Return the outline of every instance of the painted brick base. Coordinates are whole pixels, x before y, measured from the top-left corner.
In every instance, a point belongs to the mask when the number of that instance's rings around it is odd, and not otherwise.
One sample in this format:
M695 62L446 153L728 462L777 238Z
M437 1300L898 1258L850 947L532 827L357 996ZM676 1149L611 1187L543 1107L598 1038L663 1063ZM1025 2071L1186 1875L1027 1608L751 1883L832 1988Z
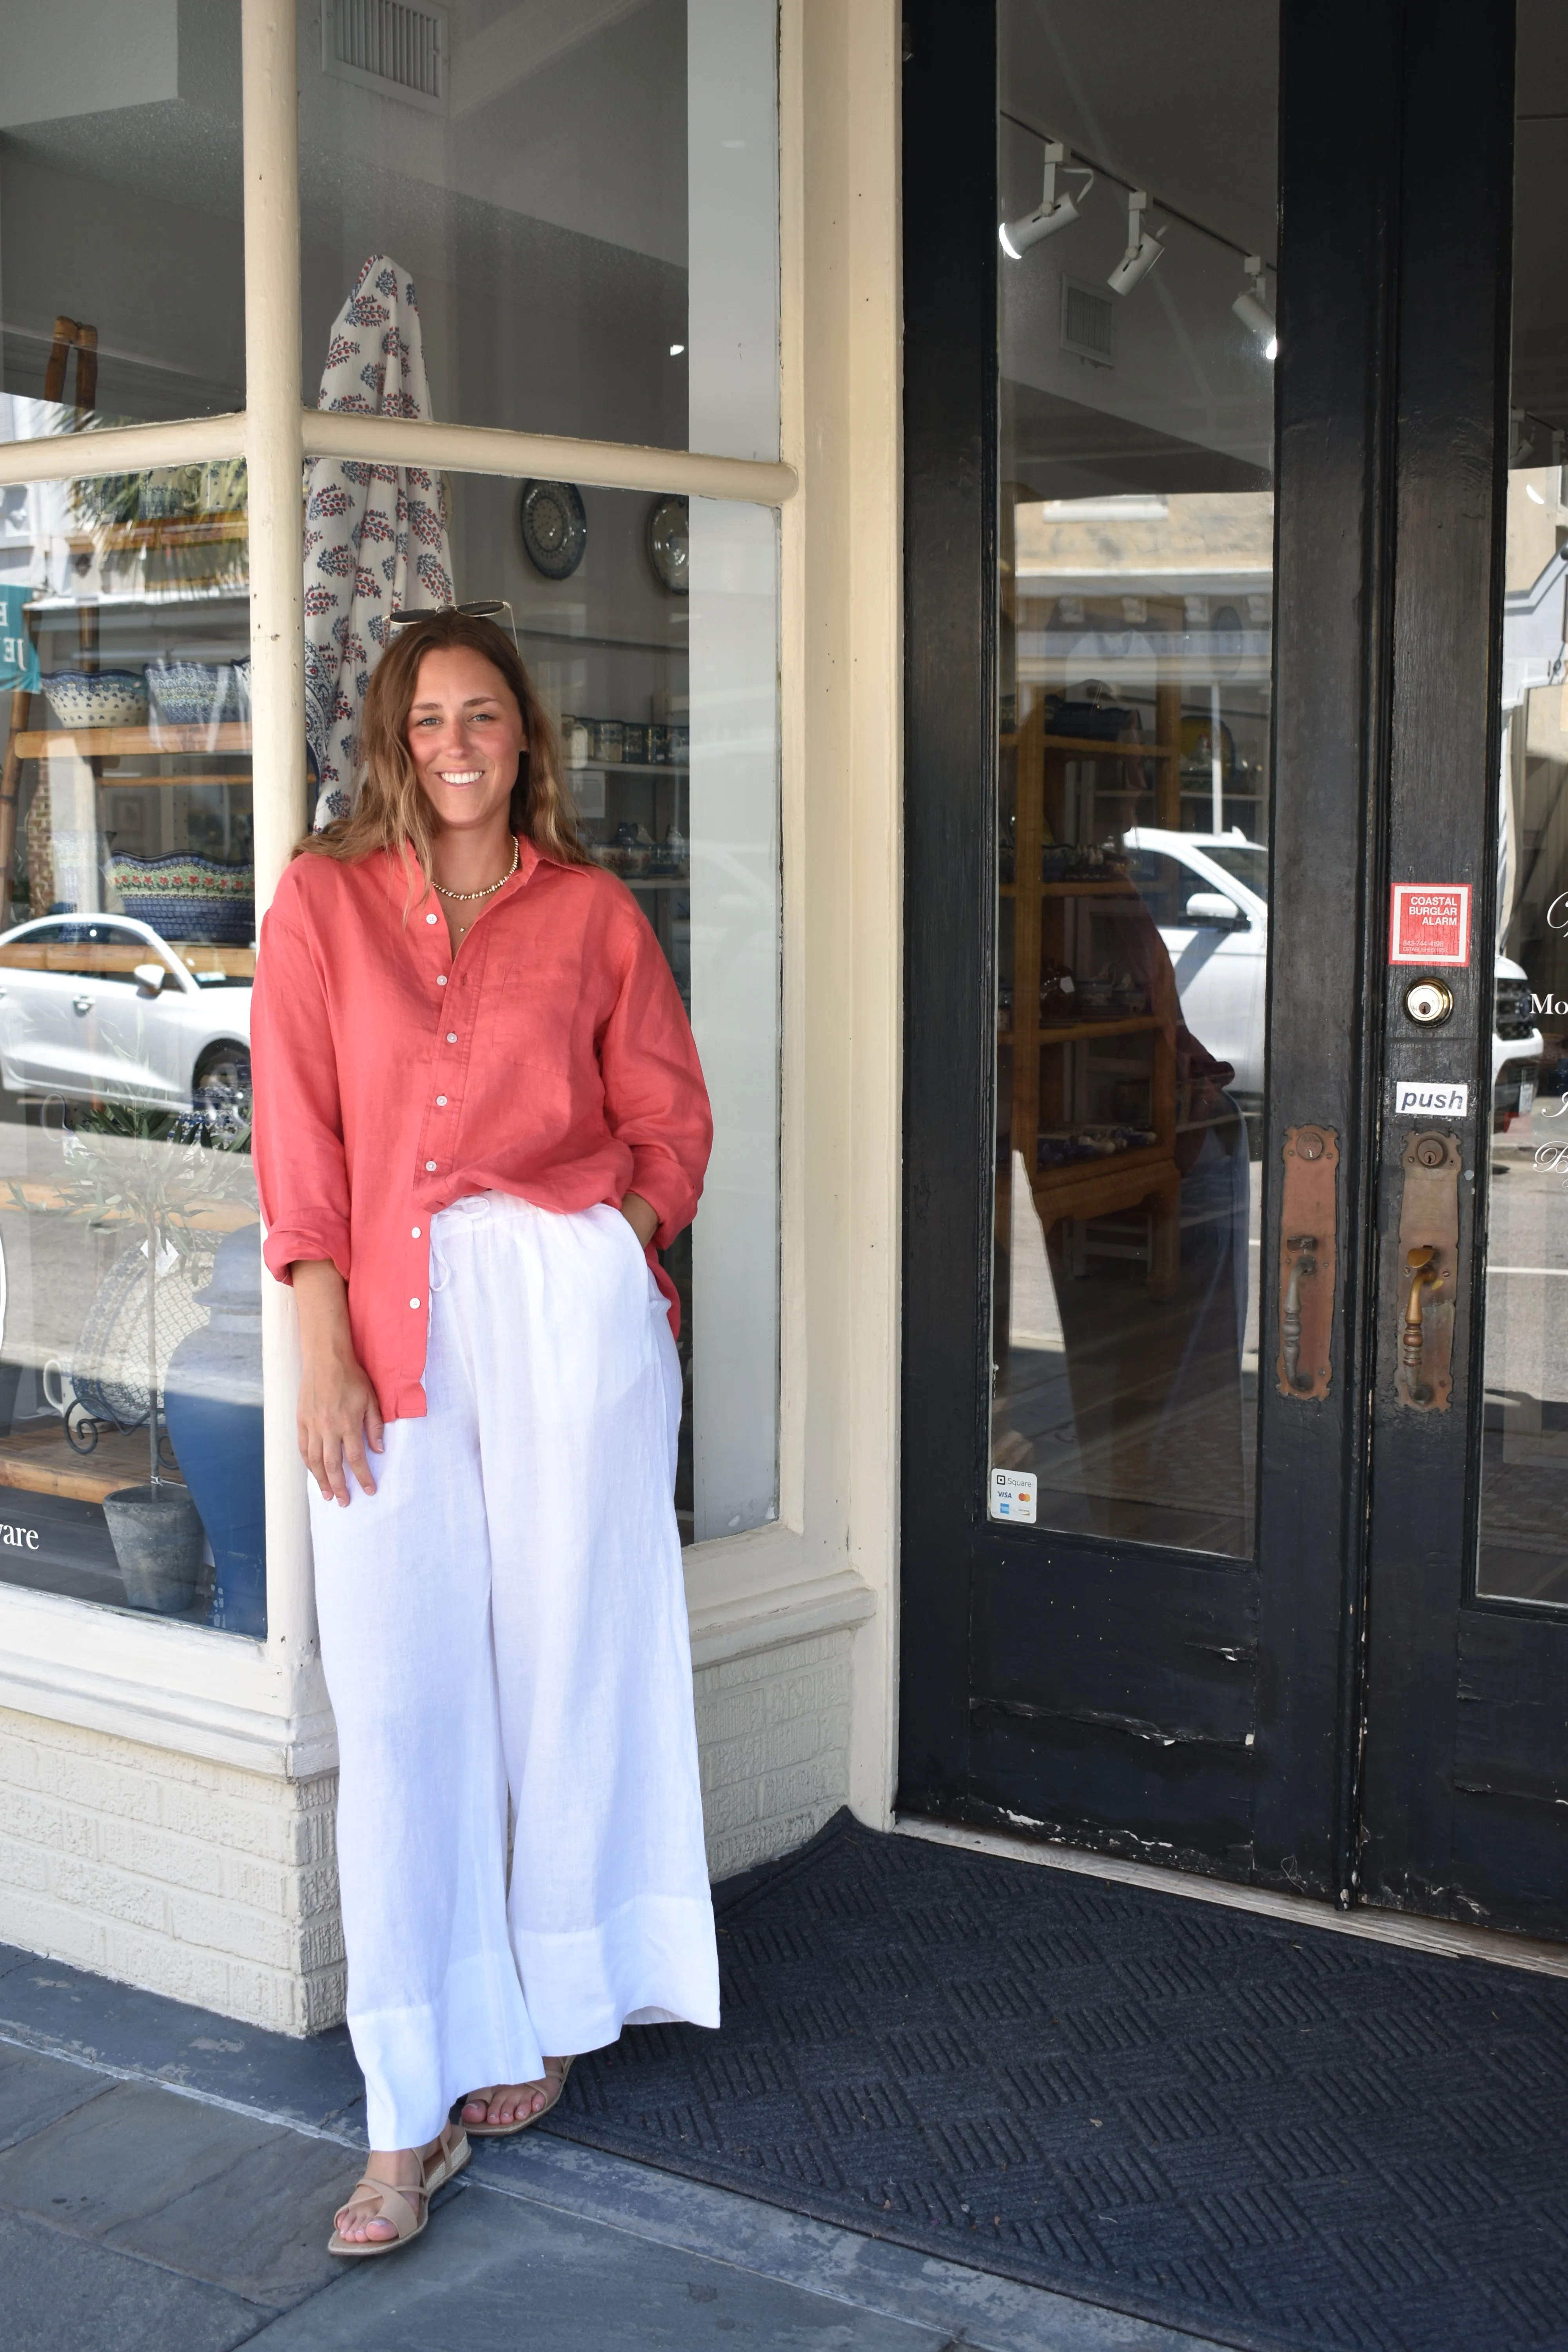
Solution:
M344 1986L333 1843L334 1773L296 1784L0 1709L0 1940L272 2030L307 2035L342 2020ZM723 1879L805 1841L847 1800L851 1633L837 1631L697 1669L695 1685L710 1871Z
M334 1774L293 1783L0 1709L0 1940L273 2030L305 2035L342 2016L343 1972L333 1845Z
M695 1687L709 1866L715 1882L746 1870L805 1841L848 1800L852 1632L843 1629L697 1669Z

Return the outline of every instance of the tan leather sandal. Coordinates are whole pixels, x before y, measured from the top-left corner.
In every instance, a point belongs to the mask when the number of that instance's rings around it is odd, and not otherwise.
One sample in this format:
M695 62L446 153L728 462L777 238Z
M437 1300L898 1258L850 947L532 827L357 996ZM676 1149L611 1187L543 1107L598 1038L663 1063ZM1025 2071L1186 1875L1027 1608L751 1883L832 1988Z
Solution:
M339 2210L338 2220L352 2214L390 2221L397 2233L390 2239L344 2240L335 2223L327 2249L333 2255L352 2259L388 2253L416 2239L426 2227L431 2196L468 2164L471 2152L463 2126L448 2124L423 2160L422 2181L399 2187L365 2173L358 2182L348 2202Z
M574 2061L572 2056L545 2061L542 2082L549 2094L544 2105L536 2111L521 2116L510 2124L463 2124L462 2128L472 2137L509 2137L543 2119L559 2101ZM479 2100L489 2102L500 2086L493 2086L490 2091L471 2093L463 2105Z

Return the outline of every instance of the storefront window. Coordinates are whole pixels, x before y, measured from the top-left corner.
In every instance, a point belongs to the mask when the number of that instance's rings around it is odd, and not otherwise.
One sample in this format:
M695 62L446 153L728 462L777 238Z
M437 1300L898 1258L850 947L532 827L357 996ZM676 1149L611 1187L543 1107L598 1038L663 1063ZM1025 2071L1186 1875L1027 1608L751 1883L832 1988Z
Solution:
M1004 7L1000 123L1001 572L997 1151L991 1508L997 1519L1240 1556L1251 1553L1258 1358L1258 1276L1268 958L1277 83L1275 13L1260 9L1218 55L1194 11L1164 11L1158 40L1129 42L1121 15L1040 1Z
M739 1531L773 1517L776 1492L779 911L776 520L769 510L719 502L468 476L358 479L367 469L319 459L311 471L305 551L307 667L322 817L349 805L363 688L385 642L395 584L357 560L382 512L429 518L406 532L409 560L423 544L447 589L437 597L404 573L408 606L453 601L495 605L561 730L565 779L595 857L626 883L653 927L689 1008L713 1104L717 1141L698 1219L665 1261L682 1298L680 1350L688 1386L676 1503L689 1541Z
M0 832L0 1580L250 1634L266 1631L261 1480L259 1228L249 1153L249 997L255 962L247 545L244 468L229 464L37 484L8 492L0 529L0 715L5 745Z
M315 398L332 324L371 256L414 294L423 331L419 383L369 370L363 383L322 393L321 404L765 458L777 457L776 12L772 0L642 0L642 5L538 10L444 0L376 10L353 0L305 0L299 12L304 386ZM748 418L743 446L732 432L731 382L763 369L773 392L762 419Z
M235 411L245 404L239 0L79 0L72 7L23 7L6 11L0 100L0 439L29 439L89 423L179 418Z
M1564 270L1549 226L1568 188L1559 117L1542 112L1534 89L1539 34L1529 13L1521 18L1515 173L1515 263L1498 793L1498 949L1493 977L1490 1151L1481 1176L1486 1233L1485 1387L1479 1578L1483 1595L1568 1607L1568 1569L1561 1533L1568 1491L1568 1343L1563 1336L1568 1289L1568 480L1563 462L1568 426L1568 373L1561 331Z

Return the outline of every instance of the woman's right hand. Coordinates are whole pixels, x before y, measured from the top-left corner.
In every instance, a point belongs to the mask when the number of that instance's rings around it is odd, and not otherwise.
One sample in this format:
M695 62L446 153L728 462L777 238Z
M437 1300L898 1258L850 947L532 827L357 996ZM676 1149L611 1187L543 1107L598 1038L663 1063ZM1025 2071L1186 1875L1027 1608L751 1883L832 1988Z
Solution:
M300 1454L324 1500L349 1504L348 1473L352 1472L367 1496L377 1491L365 1450L383 1452L384 1422L376 1394L353 1349L344 1281L331 1261L298 1261L290 1268L299 1308L303 1365L297 1415L297 1434Z

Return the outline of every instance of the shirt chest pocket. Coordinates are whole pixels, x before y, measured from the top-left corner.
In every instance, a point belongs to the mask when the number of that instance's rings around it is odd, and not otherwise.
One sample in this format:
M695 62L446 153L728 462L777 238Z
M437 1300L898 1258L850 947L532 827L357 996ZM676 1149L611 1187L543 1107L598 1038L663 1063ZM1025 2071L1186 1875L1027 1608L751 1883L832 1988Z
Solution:
M584 978L574 961L515 960L499 972L489 990L483 1034L496 1076L510 1069L526 1080L534 1108L570 1119L603 1101L603 1084L594 1045L595 1026L591 1004L584 1001Z

